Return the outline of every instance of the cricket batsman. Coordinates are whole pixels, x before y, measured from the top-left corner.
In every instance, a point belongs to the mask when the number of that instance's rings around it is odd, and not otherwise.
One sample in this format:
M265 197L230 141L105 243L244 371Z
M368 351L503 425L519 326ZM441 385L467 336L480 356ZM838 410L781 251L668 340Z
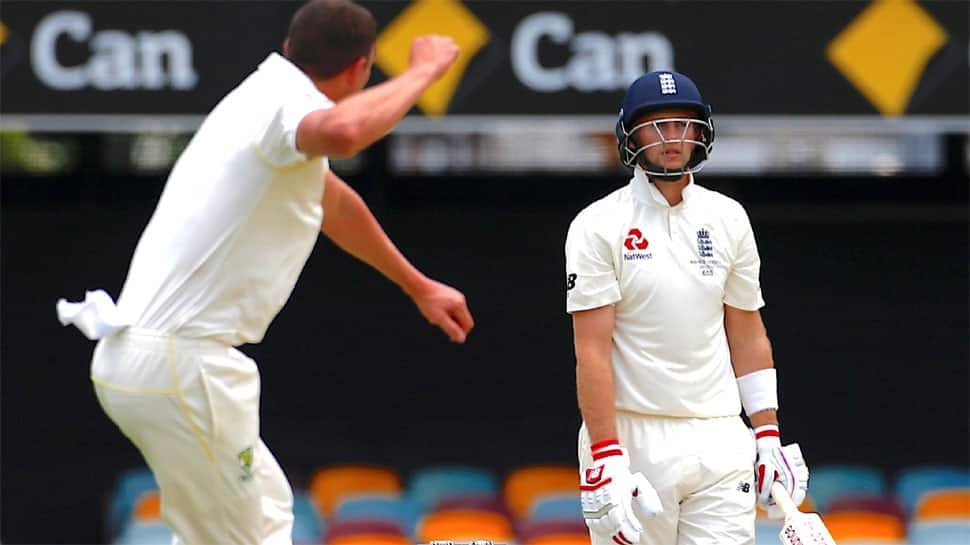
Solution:
M566 240L566 309L573 319L578 399L583 421L578 440L582 508L594 545L753 545L756 501L778 517L770 491L772 482L779 480L797 505L805 499L809 473L797 444L782 447L779 434L777 384L770 343L759 310L764 304L759 282L760 260L752 228L744 208L735 200L696 184L693 176L710 156L715 135L710 107L689 77L673 71L652 71L633 82L626 92L615 127L621 161L634 171L628 185L587 206L572 220ZM754 429L748 429L740 415L742 406Z

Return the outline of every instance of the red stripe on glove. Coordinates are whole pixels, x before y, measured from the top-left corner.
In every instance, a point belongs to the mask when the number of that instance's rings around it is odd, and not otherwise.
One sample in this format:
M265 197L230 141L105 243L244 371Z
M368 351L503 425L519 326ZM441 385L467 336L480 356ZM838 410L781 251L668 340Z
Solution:
M623 454L622 450L616 449L611 449L613 450L608 450L596 452L593 455L593 460L597 461L603 458L614 456L619 456Z
M780 437L780 432L776 429L768 429L756 432L755 436L756 440L766 437Z

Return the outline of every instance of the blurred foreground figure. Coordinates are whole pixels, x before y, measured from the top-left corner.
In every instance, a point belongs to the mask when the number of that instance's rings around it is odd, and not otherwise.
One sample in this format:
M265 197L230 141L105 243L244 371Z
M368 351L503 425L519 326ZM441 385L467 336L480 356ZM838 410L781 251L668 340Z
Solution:
M162 516L181 543L192 545L291 544L293 493L277 461L260 439L259 413L260 381L256 363L233 347L261 341L267 328L287 300L321 230L340 247L377 269L409 295L426 319L443 330L453 342L463 342L474 324L462 293L422 275L395 248L360 197L328 168L328 157L352 156L389 132L411 108L425 89L445 73L459 53L451 38L424 35L412 43L410 68L397 77L363 92L375 58L376 23L369 11L347 0L314 0L303 5L293 17L281 56L273 52L211 111L173 168L156 209L139 242L117 305L102 291L89 292L84 303L57 302L60 320L78 326L90 339L100 339L93 356L91 374L102 409L140 450L161 487Z

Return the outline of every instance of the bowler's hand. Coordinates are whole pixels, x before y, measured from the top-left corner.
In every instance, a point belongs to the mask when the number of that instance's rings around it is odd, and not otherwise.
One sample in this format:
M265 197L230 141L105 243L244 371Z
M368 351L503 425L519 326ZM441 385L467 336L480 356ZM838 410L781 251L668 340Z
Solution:
M459 53L459 47L450 37L437 35L427 35L418 37L412 42L409 67L425 71L430 76L432 81L439 79L455 61Z
M461 292L445 284L429 279L426 285L411 297L424 317L432 324L437 326L444 331L453 342L462 343L466 340L467 335L474 325L465 297Z

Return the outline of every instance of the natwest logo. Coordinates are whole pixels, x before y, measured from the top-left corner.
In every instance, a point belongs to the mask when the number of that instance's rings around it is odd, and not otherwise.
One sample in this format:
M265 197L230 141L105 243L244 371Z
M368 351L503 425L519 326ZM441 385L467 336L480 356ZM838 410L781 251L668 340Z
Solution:
M623 253L623 259L627 261L639 261L652 259L652 253L643 251L649 246L649 242L638 228L631 228L628 233L624 241L624 246L627 252Z
M34 31L30 49L32 67L39 80L50 88L61 90L77 90L89 87L102 90L162 89L166 87L179 90L188 90L195 87L198 77L192 63L192 44L184 33L173 30L154 32L143 31L133 34L120 30L93 31L92 17L83 11L56 11L43 18ZM82 48L92 53L83 64L69 65L57 57L58 43L63 47Z
M647 248L649 244L648 240L644 238L640 230L636 228L634 228L629 231L624 243L625 248L630 251L639 250L643 250Z

